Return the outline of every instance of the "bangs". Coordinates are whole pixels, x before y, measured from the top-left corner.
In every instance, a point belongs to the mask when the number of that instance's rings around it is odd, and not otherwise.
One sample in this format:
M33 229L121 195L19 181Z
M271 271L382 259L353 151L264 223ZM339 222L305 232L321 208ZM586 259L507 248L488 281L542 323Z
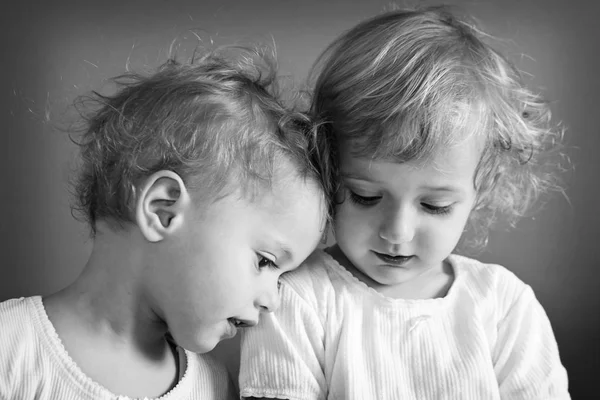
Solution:
M372 123L346 130L340 139L352 142L353 156L386 160L395 162L424 161L440 150L458 145L475 136L485 138L489 129L490 116L492 112L483 100L483 94L477 89L478 85L459 89L453 85L447 85L452 89L445 93L436 92L436 96L427 96L422 101L414 102L414 106L404 110L378 123Z

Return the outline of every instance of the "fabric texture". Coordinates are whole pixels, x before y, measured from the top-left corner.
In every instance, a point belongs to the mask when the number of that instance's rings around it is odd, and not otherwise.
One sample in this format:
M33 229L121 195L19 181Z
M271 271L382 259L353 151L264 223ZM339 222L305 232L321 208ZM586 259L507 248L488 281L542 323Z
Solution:
M530 287L505 268L454 255L448 258L456 277L445 298L418 300L390 299L362 283L322 250L317 250L299 269L284 276L281 294L281 306L275 313L262 316L259 325L242 333L240 388L242 397L263 397L296 400L321 399L419 399L487 399L569 399L567 373L560 360L557 344L548 317Z
M0 303L0 400L55 400L125 400L130 398L114 394L84 374L67 353L45 311L41 297L36 296L9 300ZM184 356L186 367L178 384L166 394L160 397L161 400L224 399L239 398L233 391L233 385L226 369L213 358L207 355L199 355L179 348L179 354Z

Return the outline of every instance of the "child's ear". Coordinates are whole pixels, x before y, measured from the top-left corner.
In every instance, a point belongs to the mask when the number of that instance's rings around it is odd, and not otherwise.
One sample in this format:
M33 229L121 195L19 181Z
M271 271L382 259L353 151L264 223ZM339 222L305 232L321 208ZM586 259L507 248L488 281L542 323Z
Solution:
M162 170L155 173L148 177L143 185L139 187L136 199L136 206L135 210L136 222L145 238L151 242L157 242L162 240L175 231L183 224L184 216L191 203L190 195L183 181L179 175L171 171Z

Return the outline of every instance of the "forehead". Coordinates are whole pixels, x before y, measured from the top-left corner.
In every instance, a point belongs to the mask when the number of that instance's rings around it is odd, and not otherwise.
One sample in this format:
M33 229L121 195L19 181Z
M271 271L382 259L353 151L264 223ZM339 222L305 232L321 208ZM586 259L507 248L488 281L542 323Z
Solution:
M326 220L326 205L322 191L315 181L296 175L288 175L276 173L269 190L260 195L252 202L251 211L254 215L255 220L266 237L277 243L282 247L290 250L292 259L301 262L300 255L307 256L317 246L325 228Z
M430 107L424 106L415 110L399 115L392 115L384 121L374 121L368 126L359 125L357 130L334 129L336 139L341 146L347 146L357 156L392 160L403 163L417 159L426 159L437 152L462 143L474 137L483 142L488 135L490 119L489 110L485 102L475 99L452 99Z
M322 220L324 217L325 210L324 199L324 195L318 184L312 178L301 176L293 165L289 162L279 162L274 170L270 184L264 187L262 191L255 198L254 203L263 210L282 218L289 217L287 218L301 217L303 213L317 214Z
M241 186L222 196L207 207L200 206L200 219L193 229L200 235L219 236L225 245L234 248L260 250L279 254L279 250L284 250L293 262L298 263L310 254L318 244L326 221L324 212L326 209L322 193L317 183L294 174L290 176L289 171L282 170L275 173L270 185L262 185L252 198L248 197Z
M341 176L348 178L353 178L371 181L392 181L401 183L412 178L420 180L425 184L435 184L445 181L459 181L472 182L481 154L481 141L475 137L471 137L451 146L437 149L430 155L423 159L409 161L400 163L393 160L358 157L352 154L351 148L346 145L340 146L339 158Z

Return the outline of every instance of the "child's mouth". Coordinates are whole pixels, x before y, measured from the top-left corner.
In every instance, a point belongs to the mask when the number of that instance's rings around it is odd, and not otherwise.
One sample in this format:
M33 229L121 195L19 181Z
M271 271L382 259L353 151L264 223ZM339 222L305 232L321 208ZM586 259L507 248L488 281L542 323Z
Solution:
M236 334L239 326L236 320L232 318L231 318L229 319L228 320L228 326L226 332L225 331L226 338L233 338Z
M379 259L383 261L387 264L398 266L400 266L404 265L410 261L414 256L404 256L400 255L396 256L392 256L387 254L381 253L375 252L377 251L372 251Z

